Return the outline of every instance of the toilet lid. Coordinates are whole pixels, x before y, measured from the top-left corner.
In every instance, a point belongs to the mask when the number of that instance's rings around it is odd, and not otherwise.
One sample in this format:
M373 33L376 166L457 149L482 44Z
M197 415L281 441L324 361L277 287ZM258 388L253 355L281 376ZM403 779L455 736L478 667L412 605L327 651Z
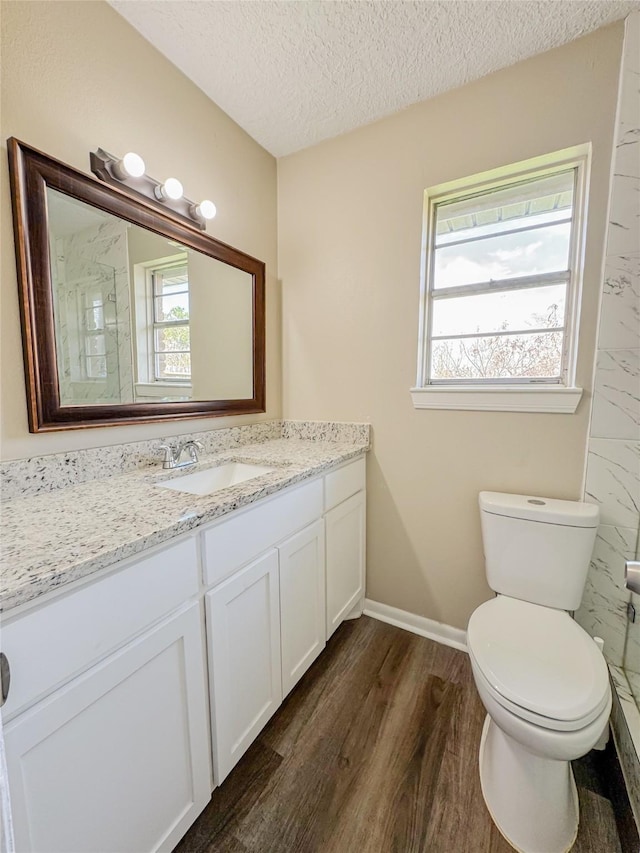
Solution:
M579 720L587 716L601 703L608 689L608 671L604 658L590 636L565 612L501 596L482 605L472 614L467 631L467 642L474 659L489 684L501 695L518 706L545 717L561 721Z

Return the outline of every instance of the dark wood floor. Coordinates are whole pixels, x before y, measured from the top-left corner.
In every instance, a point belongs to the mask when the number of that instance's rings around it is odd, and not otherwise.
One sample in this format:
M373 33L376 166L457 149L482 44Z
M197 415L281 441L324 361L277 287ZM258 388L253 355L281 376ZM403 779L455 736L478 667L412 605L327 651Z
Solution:
M342 625L318 659L223 785L216 790L209 805L180 844L175 853L437 853L512 853L512 849L495 828L484 806L477 770L478 745L485 713L476 692L467 655L366 617ZM619 853L620 847L611 802L597 790L587 761L576 769L581 807L581 827L573 853Z

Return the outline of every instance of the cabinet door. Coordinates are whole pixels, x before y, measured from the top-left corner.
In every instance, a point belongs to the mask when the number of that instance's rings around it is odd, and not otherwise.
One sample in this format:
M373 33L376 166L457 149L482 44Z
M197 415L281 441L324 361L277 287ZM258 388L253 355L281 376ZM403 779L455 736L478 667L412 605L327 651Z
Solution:
M213 744L214 779L217 785L222 782L281 703L282 692L279 621L278 552L274 549L206 594Z
M326 583L327 605L327 640L356 604L364 592L365 560L365 492L359 492L325 514L326 538Z
M172 850L210 799L206 695L200 606L196 603L164 622L16 718L4 730L17 850L45 853L112 853Z
M319 520L279 546L281 640L283 696L287 695L324 648L326 635L324 536L324 522Z

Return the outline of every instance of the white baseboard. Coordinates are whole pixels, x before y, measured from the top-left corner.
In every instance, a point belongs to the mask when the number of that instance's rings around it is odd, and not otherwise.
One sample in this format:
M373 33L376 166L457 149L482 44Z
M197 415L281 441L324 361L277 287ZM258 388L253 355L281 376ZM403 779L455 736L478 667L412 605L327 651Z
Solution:
M385 604L365 599L363 614L459 650L467 652L466 637L465 631Z

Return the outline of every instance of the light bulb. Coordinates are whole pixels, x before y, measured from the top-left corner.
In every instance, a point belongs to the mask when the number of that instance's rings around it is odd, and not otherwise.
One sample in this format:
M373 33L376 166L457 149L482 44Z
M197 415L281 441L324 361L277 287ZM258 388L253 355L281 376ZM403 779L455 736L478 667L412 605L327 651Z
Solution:
M196 214L207 220L212 219L216 216L217 210L215 204L206 198L195 207Z
M122 180L132 177L137 178L145 174L145 164L142 158L137 154L133 152L128 152L122 159L115 164L114 171L117 177Z
M161 197L173 200L179 200L183 195L183 187L180 181L177 178L169 177L160 188Z

